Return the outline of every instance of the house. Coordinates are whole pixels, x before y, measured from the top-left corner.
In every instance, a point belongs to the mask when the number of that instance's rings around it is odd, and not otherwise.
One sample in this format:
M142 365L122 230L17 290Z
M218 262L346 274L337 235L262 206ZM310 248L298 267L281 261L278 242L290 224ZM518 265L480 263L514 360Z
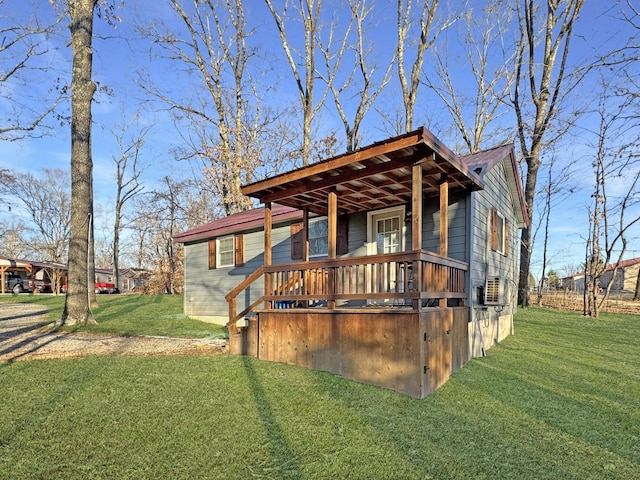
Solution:
M600 288L605 289L614 278L611 287L611 293L633 293L637 290L637 285L640 268L640 257L619 262L617 265L608 265L606 269L600 278L599 284Z
M598 287L603 290L607 289L613 277L610 293L634 294L638 286L638 278L640 270L640 257L622 261L617 264L608 265L598 280ZM584 292L585 288L585 273L581 272L560 279L560 285L566 291ZM586 283L591 282L591 276L586 274Z
M590 275L585 275L584 271L580 273L576 273L559 279L559 287L565 291L575 291L581 293L585 291L585 286L590 280Z
M145 271L129 268L122 269L119 269L118 282L117 288L119 292L124 293L138 291L145 287L148 279L148 275ZM113 273L113 269L109 268L95 268L95 283L103 283L112 284L115 280Z
M177 235L173 240L185 244L185 314L227 323L232 352L332 372L354 380L379 385L420 399L445 382L450 374L512 333L518 265L518 230L526 224L527 217L512 144L465 156L456 155L424 127L339 156L244 186L241 192L260 201L265 207L231 216Z

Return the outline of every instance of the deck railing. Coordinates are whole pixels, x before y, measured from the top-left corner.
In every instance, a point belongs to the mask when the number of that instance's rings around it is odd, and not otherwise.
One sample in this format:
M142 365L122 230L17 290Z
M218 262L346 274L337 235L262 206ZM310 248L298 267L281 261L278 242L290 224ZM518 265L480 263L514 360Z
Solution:
M265 266L249 277L226 296L229 306L230 322L234 322L264 302L263 308L323 307L328 308L358 306L376 304L408 306L418 309L428 306L446 306L448 299L457 299L462 303L467 298L465 274L468 267L466 263L430 252L416 251L328 260L314 260L307 262ZM238 315L236 307L236 296L260 277L260 273L264 275L265 295Z

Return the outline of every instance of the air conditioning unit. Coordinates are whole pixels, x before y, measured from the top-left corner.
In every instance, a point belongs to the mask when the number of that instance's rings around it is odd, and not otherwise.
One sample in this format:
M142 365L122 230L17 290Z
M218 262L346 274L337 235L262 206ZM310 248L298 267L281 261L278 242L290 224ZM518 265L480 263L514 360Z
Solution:
M488 277L485 282L484 293L484 305L495 305L497 306L506 304L505 299L506 299L505 290L505 281L499 277Z

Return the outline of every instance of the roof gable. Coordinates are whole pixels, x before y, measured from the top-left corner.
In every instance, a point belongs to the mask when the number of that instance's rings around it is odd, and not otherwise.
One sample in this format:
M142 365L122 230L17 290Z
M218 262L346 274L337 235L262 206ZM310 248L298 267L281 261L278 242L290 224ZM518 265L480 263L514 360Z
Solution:
M460 160L468 166L467 167L482 178L490 171L501 163L505 166L506 179L517 221L519 227L523 227L528 224L528 218L526 204L519 176L518 177L514 148L513 144L507 144L464 156Z

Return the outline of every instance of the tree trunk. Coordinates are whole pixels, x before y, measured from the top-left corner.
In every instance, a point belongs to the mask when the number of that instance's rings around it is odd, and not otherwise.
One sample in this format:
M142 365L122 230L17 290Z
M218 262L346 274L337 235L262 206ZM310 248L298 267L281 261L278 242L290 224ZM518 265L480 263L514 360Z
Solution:
M90 182L91 190L89 204L91 208L89 216L89 238L88 249L87 272L87 284L90 309L99 307L95 290L95 281L96 277L95 270L95 239L93 201L93 176L91 170L91 178Z
M115 287L119 289L119 250L120 230L121 212L122 204L119 198L116 204L116 209L114 227L113 250L113 275Z
M69 0L70 28L73 54L72 83L71 158L71 227L68 260L68 273L67 292L61 323L70 325L79 324L96 323L90 309L88 291L88 260L92 205L91 188L92 176L91 131L92 124L91 105L95 89L92 79L92 43L93 15L97 0Z
M527 175L524 194L527 207L528 221L526 226L522 229L521 236L520 261L520 266L518 290L518 304L524 307L528 306L529 281L531 254L532 226L531 226L537 179L537 174L540 166L539 155L539 149L535 148L527 159Z

